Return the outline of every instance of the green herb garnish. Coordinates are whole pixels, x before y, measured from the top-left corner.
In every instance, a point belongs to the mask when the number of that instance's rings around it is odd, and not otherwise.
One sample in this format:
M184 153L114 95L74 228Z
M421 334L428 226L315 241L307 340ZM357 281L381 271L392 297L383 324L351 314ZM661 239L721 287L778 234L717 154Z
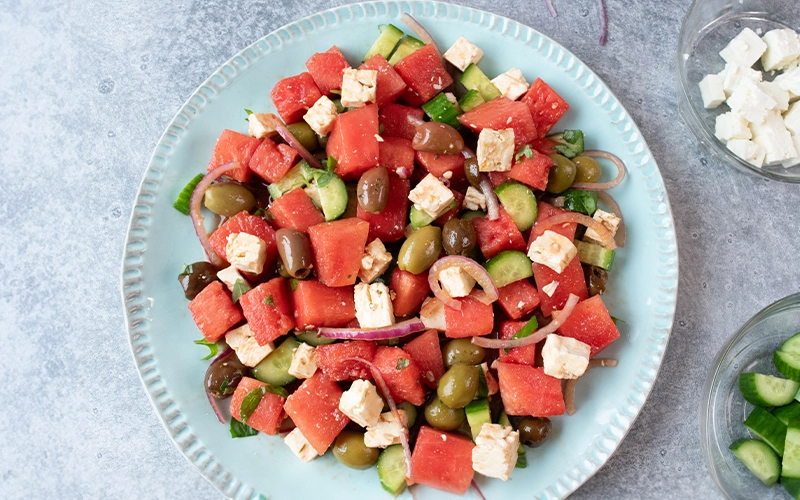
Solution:
M259 433L257 430L237 420L232 418L230 426L230 433L233 438L239 438L253 436Z
M240 279L236 279L232 291L232 302L237 303L242 295L246 294L251 288L244 280Z
M523 446L520 445L518 449L518 456L516 464L516 468L520 468L522 469L526 468L528 464L527 461L526 452Z
M341 95L341 90L331 89L328 91L332 94Z
M568 210L585 214L589 216L593 215L597 208L598 193L595 191L575 190L571 189L564 192L564 208Z
M409 366L409 360L406 358L399 358L396 365L396 370L401 370Z
M224 394L229 384L229 380L226 376L225 378L221 384L220 387L220 393Z
M291 291L296 291L298 279L294 278L293 277L290 281L290 287Z
M519 162L523 156L530 159L533 155L533 151L530 145L526 144L520 148L517 152L515 156L515 162Z
M272 295L268 295L264 300L263 303L272 307L275 307L275 304Z
M524 338L529 336L538 329L538 321L534 315L524 326L511 337L511 339L519 339ZM506 348L504 352L508 355L510 348Z
M262 208L258 208L254 213L255 216L260 216L269 215L268 211L266 209Z
M177 210L185 215L190 215L190 203L192 194L197 185L203 178L205 174L198 174L193 178L192 178L188 184L183 188L173 206Z
M181 275L190 275L193 271L192 265L190 264L186 265L184 265L184 267L180 274Z
M215 342L211 342L205 339L200 339L193 342L198 345L203 345L209 348L210 353L201 360L206 360L210 359L218 354L219 348Z
M573 158L584 151L584 136L581 130L565 130L562 134L558 134L549 138L558 143L553 149L567 158Z

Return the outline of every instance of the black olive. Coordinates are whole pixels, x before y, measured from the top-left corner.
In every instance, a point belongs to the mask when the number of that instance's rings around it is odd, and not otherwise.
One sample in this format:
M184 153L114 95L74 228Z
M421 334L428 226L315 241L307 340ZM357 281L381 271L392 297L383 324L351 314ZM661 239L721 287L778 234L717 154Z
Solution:
M546 439L552 428L549 418L523 417L519 423L518 427L520 442L525 445L534 448L540 446Z
M185 271L178 275L178 279L184 291L185 297L190 300L194 299L196 295L200 293L205 287L217 279L217 273L220 269L208 262L200 261L202 262L196 262L186 267Z
M228 355L209 366L205 378L205 388L214 398L221 399L232 395L243 376L247 375L248 369L238 358L235 352L231 351Z
M584 272L587 284L588 292L590 297L601 294L605 292L608 275L606 271L596 266L589 265L584 267Z

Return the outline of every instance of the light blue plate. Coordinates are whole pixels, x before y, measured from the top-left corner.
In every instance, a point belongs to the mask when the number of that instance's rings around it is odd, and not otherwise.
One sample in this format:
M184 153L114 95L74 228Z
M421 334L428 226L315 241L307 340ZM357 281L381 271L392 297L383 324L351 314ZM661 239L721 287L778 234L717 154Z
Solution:
M273 110L268 95L276 80L305 71L304 62L310 55L336 44L353 64L361 58L378 34L377 25L390 22L400 26L400 14L408 11L428 28L441 47L446 48L463 34L486 52L480 66L489 75L498 75L513 66L519 68L530 82L540 76L570 103L571 108L557 126L582 129L587 135L587 147L612 151L627 163L630 176L612 192L625 214L629 243L619 251L604 300L613 315L626 321L619 326L623 336L603 353L619 359L618 368L594 370L578 384L576 395L578 411L573 417L554 417L552 436L543 447L528 451L528 469L516 470L508 482L477 477L486 498L563 498L587 480L614 452L639 412L656 378L672 325L677 287L678 259L671 212L660 173L636 125L604 83L570 52L536 31L511 20L478 10L437 2L362 3L326 11L288 25L254 43L219 69L191 96L162 136L146 171L131 218L122 271L122 291L133 355L149 397L176 445L209 481L227 496L237 498L379 498L391 498L380 487L375 470L355 471L340 465L330 454L303 465L277 437L263 436L233 440L211 411L201 384L208 363L199 361L203 351L191 342L199 337L176 277L183 265L204 258L189 219L171 206L186 181L204 170L216 140L223 127L246 132L245 109ZM446 494L420 486L417 498L447 498Z

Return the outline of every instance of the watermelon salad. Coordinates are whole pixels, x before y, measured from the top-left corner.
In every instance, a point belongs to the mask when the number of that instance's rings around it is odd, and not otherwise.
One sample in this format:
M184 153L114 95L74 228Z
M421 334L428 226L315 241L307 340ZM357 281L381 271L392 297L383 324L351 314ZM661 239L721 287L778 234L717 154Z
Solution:
M573 393L576 382L593 366L615 366L617 360L598 357L620 334L602 299L617 248L625 244L623 216L607 190L624 181L625 165L611 153L586 149L581 130L555 130L570 105L542 79L513 68L491 80L478 66L484 52L462 36L443 53L422 26L406 15L409 34L392 25L381 26L377 40L357 65L336 46L307 58L305 71L277 82L271 90L272 110L246 110L247 127L221 131L205 174L199 174L182 191L174 206L191 217L207 259L187 265L179 275L192 317L210 350L204 386L214 411L235 439L262 433L280 438L303 463L330 452L347 467L376 469L381 486L395 496L414 483L463 495L474 483L474 473L507 481L514 469L526 467L526 449L546 444L551 418L576 412ZM601 182L602 164L618 169L614 180Z

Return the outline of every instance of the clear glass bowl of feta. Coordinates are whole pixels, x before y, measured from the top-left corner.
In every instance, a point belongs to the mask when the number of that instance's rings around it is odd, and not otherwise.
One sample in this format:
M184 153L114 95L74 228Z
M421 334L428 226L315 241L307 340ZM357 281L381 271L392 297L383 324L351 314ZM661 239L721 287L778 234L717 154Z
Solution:
M749 79L773 84L776 78L793 70L796 61L786 70L765 71L760 58L749 68L741 66L736 74L726 75L737 70L719 54L747 27L759 38L772 30L789 28L800 33L800 10L797 0L695 0L685 17L680 34L677 66L679 81L678 102L681 115L695 136L714 159L744 172L786 182L800 183L800 159L788 159L779 163L756 165L766 150L757 148L755 143L770 143L770 157L774 158L781 153L781 143L787 151L790 144L800 143L800 128L791 139L773 132L772 126L779 128L786 123L777 123L776 111L783 117L791 111L800 119L800 102L795 94L789 92L790 105L794 105L797 111L775 109L762 123L754 125L735 113L726 101L710 109L706 109L700 83L710 75L720 75L704 81L706 100L722 82L725 94L722 98L729 99L741 84L742 88L732 104L738 111L744 104L750 112L760 113L758 96L767 99L746 82L741 81ZM733 55L726 56L750 61L760 49L745 36ZM752 164L736 155L731 149L751 155ZM728 146L716 134L736 140ZM753 132L770 139L754 141ZM719 132L717 126L718 116L728 114L721 120ZM795 72L800 79L800 68ZM799 158L800 151L794 148ZM755 121L760 118L749 116ZM744 139L749 132L750 139Z

